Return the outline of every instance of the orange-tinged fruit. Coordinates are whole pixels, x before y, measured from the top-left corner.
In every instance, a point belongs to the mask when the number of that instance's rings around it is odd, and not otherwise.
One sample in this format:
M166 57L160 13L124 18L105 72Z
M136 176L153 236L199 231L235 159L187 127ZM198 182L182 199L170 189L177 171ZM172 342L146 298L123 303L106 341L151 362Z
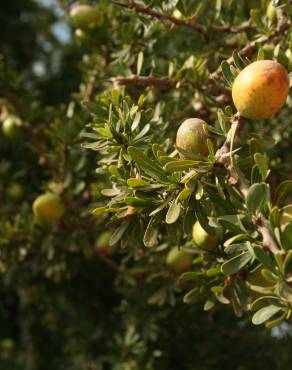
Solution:
M180 126L177 132L176 141L176 145L178 150L182 150L180 154L185 158L189 158L188 157L187 153L198 155L199 154L204 156L208 156L208 148L207 144L208 134L208 124L204 121L198 118L192 118L184 121Z
M41 195L36 198L33 204L33 212L37 219L41 220L39 221L51 222L60 220L64 213L65 209L61 197L56 194L50 193L48 192Z
M80 4L82 5L78 5L74 6L70 12L70 16L72 23L76 28L83 29L88 29L94 27L98 21L98 14L96 8L90 5L84 4Z
M243 117L253 119L264 119L273 116L284 104L289 92L289 83L288 74L282 65L271 60L261 60L250 64L239 73L234 82L232 88L232 96L235 107Z
M193 255L182 250L177 247L173 247L168 253L166 257L166 264L172 268L175 271L180 273L186 270L191 267L193 259Z

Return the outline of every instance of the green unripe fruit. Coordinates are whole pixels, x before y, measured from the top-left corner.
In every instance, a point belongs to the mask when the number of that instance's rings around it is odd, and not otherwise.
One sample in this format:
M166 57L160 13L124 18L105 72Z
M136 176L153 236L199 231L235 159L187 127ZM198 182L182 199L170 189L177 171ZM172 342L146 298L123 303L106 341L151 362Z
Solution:
M77 28L82 29L89 29L93 27L97 24L98 20L98 14L96 8L90 5L83 4L81 5L77 5L73 7L70 13L70 16L72 24Z
M188 157L187 153L198 155L199 154L204 156L208 156L208 148L207 144L208 134L208 126L206 122L200 119L196 118L192 118L184 121L180 126L177 132L176 141L176 145L178 149L182 151L181 155L185 158L189 158Z
M277 14L276 7L272 4L274 3L270 2L267 8L266 14L268 18L271 22L272 23L274 23L277 19Z
M172 268L175 271L180 273L186 270L191 267L193 259L193 255L186 252L178 248L179 247L173 247L168 253L166 257L166 264Z
M37 197L33 204L33 212L36 218L41 221L48 222L52 222L57 221L61 219L64 213L65 209L61 197L56 194L50 193L48 192Z
M213 235L209 235L202 227L198 221L196 221L193 227L192 236L193 236L193 240L197 247L200 248L213 251L217 249L220 237L221 237L222 233L222 229L220 228L216 228L215 230L215 234Z
M9 198L13 200L18 200L22 198L23 196L23 190L22 186L17 183L13 183L7 188L6 193Z
M112 233L109 231L104 231L106 232L102 232L97 239L95 245L97 251L109 256L112 256L115 252L115 248L109 244Z
M2 130L4 135L11 140L16 140L20 138L22 133L22 123L19 117L18 117L14 115L10 115L4 120L2 126Z

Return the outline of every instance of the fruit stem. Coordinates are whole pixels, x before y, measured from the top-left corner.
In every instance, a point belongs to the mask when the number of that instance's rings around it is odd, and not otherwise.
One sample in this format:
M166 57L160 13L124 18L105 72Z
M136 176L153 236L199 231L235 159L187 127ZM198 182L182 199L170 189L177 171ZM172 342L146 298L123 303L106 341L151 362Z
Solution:
M222 147L218 149L215 155L217 163L223 164L227 170L229 174L229 183L234 186L236 186L241 193L245 199L247 195L248 191L248 185L246 181L238 174L234 166L233 154L234 152L233 147L233 143L236 136L239 132L242 124L242 118L238 111L233 117L231 121L231 126L226 136L226 139ZM264 214L260 214L258 218L253 222L256 226L258 231L262 237L262 243L263 247L267 248L271 253L276 254L283 254L275 240L271 229L268 220Z

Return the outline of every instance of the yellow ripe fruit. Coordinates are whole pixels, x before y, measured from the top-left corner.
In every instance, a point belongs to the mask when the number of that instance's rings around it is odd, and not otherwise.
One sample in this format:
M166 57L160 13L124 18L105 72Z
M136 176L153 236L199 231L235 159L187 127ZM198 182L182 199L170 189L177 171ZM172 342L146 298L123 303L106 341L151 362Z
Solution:
M37 197L33 204L33 212L36 217L41 221L49 222L58 221L63 216L65 209L61 199L58 195L48 192Z
M90 5L82 4L81 5L77 5L73 7L70 13L70 17L73 25L77 28L84 29L88 29L94 27L98 21L98 14L96 8Z
M176 144L177 148L182 150L183 154L180 155L184 158L188 158L187 154L184 154L184 152L189 152L191 154L207 156L208 154L208 148L207 144L208 134L208 124L204 121L200 119L196 118L192 118L184 121L180 126L177 132L176 140Z
M240 114L244 117L252 119L264 119L273 116L284 104L289 92L289 81L287 72L281 64L270 60L262 60L252 63L242 70L236 78L232 87L232 96L234 104Z
M166 257L166 264L172 268L175 271L180 273L186 270L191 267L193 259L193 255L186 252L178 248L179 247L173 247L168 253Z

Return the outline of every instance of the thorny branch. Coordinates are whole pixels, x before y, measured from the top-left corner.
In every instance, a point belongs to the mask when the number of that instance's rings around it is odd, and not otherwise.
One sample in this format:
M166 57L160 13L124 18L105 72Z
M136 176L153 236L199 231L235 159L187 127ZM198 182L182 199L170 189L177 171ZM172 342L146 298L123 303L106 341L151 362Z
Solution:
M281 8L277 11L278 23L277 29L269 35L264 35L257 39L248 43L244 48L239 51L241 57L249 58L257 49L257 45L262 44L269 42L274 41L286 31L290 29L291 25L289 21L283 12ZM218 69L209 76L209 80L215 80L219 79L222 74L221 65ZM233 56L226 60L228 64L232 64L234 60L233 61Z
M226 139L222 147L217 150L216 155L217 163L223 164L227 170L229 174L229 181L232 185L236 186L245 198L246 198L248 190L248 186L238 175L232 163L232 141L236 134L239 132L242 121L242 118L238 112L233 117L229 131L228 131ZM259 232L262 236L262 245L266 248L270 250L273 254L282 254L275 240L271 229L268 221L264 214L260 214L258 218L254 222Z
M194 30L204 35L206 35L209 29L218 32L223 32L238 33L246 31L253 29L253 27L248 22L240 26L236 27L228 25L219 26L211 25L207 26L200 24L195 21L189 21L177 18L173 16L168 13L163 13L141 5L136 3L135 1L130 1L127 3L123 3L113 0L112 3L117 6L128 9L133 10L139 13L158 19L162 20L167 21L177 26L179 26Z

